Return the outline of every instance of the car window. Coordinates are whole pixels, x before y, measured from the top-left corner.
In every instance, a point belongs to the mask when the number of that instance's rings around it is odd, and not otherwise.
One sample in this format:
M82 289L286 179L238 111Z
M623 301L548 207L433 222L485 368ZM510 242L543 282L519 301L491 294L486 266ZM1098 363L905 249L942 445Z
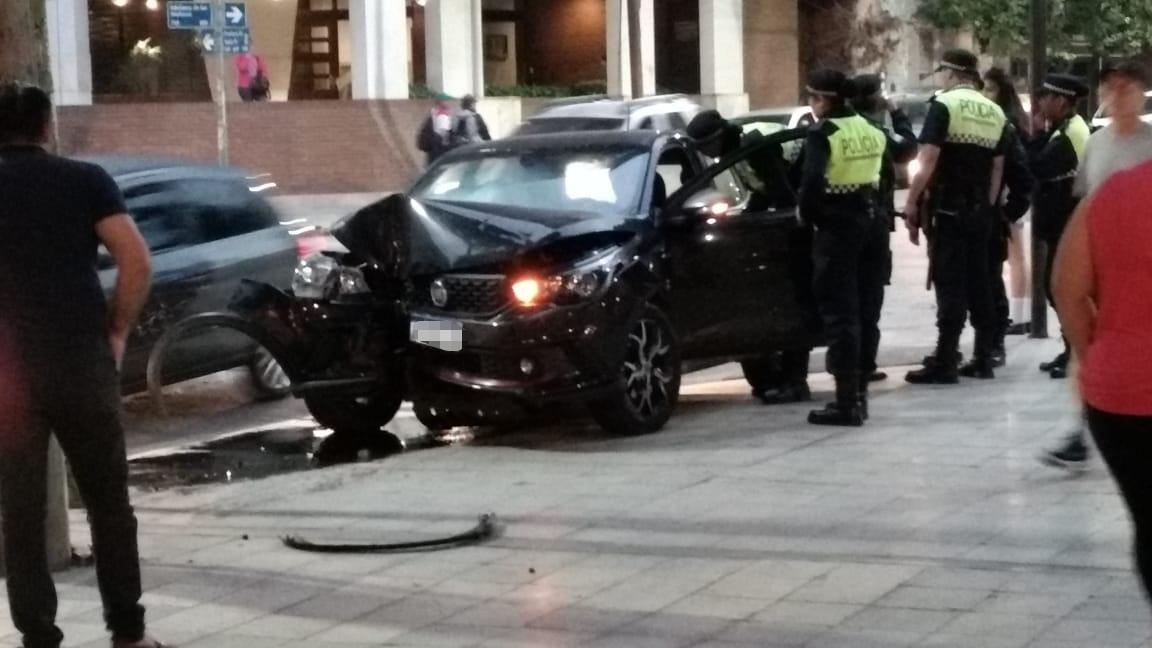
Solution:
M687 126L687 121L684 116L684 115L678 112L673 112L666 115L669 130L676 131L685 129Z
M162 182L130 188L124 192L127 207L145 241L153 253L164 253L202 242L202 236L198 225L197 210L181 191L178 182Z
M235 180L197 179L181 183L181 189L191 203L198 205L198 214L206 241L217 241L279 226L278 220L269 204L252 193L244 183Z
M663 207L666 197L678 191L680 187L692 181L696 177L696 172L685 149L679 147L675 147L664 151L658 161L657 170L656 188L653 193L653 207Z
M705 176L710 179L712 186L733 196L733 204L751 212L775 211L793 208L797 205L796 190L792 178L795 162L786 158L786 151L803 142L804 130L792 130L778 135L766 137L764 142L746 148L735 155L724 159L709 169Z
M586 131L621 130L624 126L624 120L616 118L601 118L567 117L565 118L539 118L530 120L519 127L516 132L517 135L530 135Z

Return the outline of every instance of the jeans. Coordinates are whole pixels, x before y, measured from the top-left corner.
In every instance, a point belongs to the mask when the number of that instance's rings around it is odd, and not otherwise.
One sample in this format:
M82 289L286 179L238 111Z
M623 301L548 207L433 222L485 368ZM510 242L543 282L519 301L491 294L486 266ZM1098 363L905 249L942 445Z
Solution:
M1136 565L1147 595L1152 596L1152 473L1148 470L1152 462L1152 417L1131 416L1112 414L1088 406L1088 423L1101 455L1118 485L1134 524L1134 552Z
M144 608L139 604L141 588L136 519L128 498L125 438L119 417L120 396L117 370L106 344L98 343L95 350L69 349L67 353L51 352L52 357L26 358L21 362L0 362L0 384L10 387L0 406L0 498L9 602L13 624L23 634L25 648L58 648L64 635L55 624L57 596L47 563L45 540L47 450L51 433L57 438L72 469L81 496L89 514L98 582L107 625L116 640L137 641L144 636Z

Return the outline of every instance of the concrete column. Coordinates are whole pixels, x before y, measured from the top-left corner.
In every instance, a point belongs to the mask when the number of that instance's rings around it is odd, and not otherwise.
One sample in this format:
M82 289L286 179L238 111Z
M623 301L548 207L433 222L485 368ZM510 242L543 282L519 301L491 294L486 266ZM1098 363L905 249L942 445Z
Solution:
M480 95L483 89L483 67L475 64L482 48L480 34L475 25L474 13L481 0L428 0L425 6L425 37L428 86L457 98L467 94Z
M607 86L608 94L628 97L632 96L631 66L629 42L629 30L626 0L607 0L606 24L607 52ZM640 3L641 43L641 52L643 83L643 94L647 96L656 94L655 51L655 29L654 0L632 0Z
M744 77L744 47L743 0L700 0L701 91L705 102L720 110L723 115L747 111L748 106Z
M88 0L46 0L45 4L50 62L54 86L54 100L59 105L92 105L92 71L88 11Z
M799 27L799 9L796 0L744 0L744 25L745 91L749 96L749 104L755 108L795 105L799 103L800 72L798 35Z
M352 95L354 99L407 99L409 95L409 33L404 0L352 0L349 6L352 43Z

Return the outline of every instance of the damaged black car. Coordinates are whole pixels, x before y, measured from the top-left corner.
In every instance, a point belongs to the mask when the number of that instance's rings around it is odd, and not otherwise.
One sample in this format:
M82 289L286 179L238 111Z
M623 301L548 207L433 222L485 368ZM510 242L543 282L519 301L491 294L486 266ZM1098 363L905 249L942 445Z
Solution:
M624 435L660 430L675 410L685 363L755 360L781 350L812 347L817 330L810 292L810 248L800 243L791 163L783 150L804 136L802 131L785 131L765 138L759 146L712 164L685 137L651 132L567 134L513 138L455 150L436 162L405 196L394 196L355 215L332 232L350 251L306 260L297 272L293 295L253 289L233 306L260 330L269 348L278 349L294 386L320 420L339 418L383 426L403 398L412 399L416 416L429 428L498 424L579 404L606 430ZM751 172L749 155L775 160L773 178Z

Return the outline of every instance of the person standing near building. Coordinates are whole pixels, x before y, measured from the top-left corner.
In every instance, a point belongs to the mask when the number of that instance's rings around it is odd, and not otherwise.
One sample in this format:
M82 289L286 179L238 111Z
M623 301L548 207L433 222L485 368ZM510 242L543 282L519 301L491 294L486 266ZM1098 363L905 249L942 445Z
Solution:
M1082 199L1087 198L1116 173L1152 159L1152 125L1142 121L1146 101L1145 94L1149 86L1146 68L1138 62L1123 62L1105 68L1100 75L1099 92L1104 109L1113 121L1106 127L1092 134L1085 149L1073 189L1074 196ZM1084 431L1082 406L1078 402L1069 413L1067 426L1072 430L1056 448L1043 452L1039 458L1044 464L1077 472L1084 470L1088 465L1089 450Z
M766 354L763 358L742 362L745 375L752 384L752 395L766 405L774 405L810 401L811 393L807 380L811 349L804 348ZM687 126L686 132L695 142L701 153L712 159L719 159L735 153L743 148L755 147L764 137L757 130L745 134L740 127L724 119L718 111L710 109L699 112ZM749 155L748 164L735 167L744 183L756 189L756 198L771 192L778 184L773 170L778 161L773 159L780 149L772 149ZM812 311L811 280L812 274L811 255L806 253L791 256L796 261L790 271L798 298L806 311ZM793 229L789 236L790 249L810 250L812 246L812 229L806 225Z
M861 301L860 307L861 339L861 402L867 404L867 380L877 371L877 358L881 334L879 325L884 299L885 287L890 282L892 271L891 232L895 231L895 200L896 164L906 164L916 157L918 145L911 121L901 108L884 97L882 79L875 74L857 76L854 80L858 94L851 100L851 107L885 134L886 142L878 198L877 217L872 220L864 242L860 263Z
M417 137L417 147L426 154L426 166L431 166L438 158L452 148L451 138L454 124L452 110L446 95L437 94L434 105L423 122Z
M938 339L935 354L926 358L924 368L907 373L906 381L915 384L953 384L959 381L959 340L969 312L977 335L972 361L961 370L966 376L989 379L994 378L993 353L996 334L987 258L996 218L992 208L999 196L1003 176L1006 120L1002 109L976 90L980 79L977 56L967 50L949 50L938 68L943 91L933 99L920 137L920 169L910 189L905 214L911 241L918 246L921 226L928 234L931 279L936 289Z
M116 183L99 167L52 156L43 149L50 128L51 100L39 87L0 84L0 276L20 279L0 282L0 508L11 619L27 648L59 648L64 636L56 625L57 597L48 566L45 545L47 458L50 436L55 436L67 458L88 513L105 620L113 637L112 648L156 648L162 644L145 637L136 521L129 499L125 439L120 420L120 390L118 370L130 332L148 295L151 269L148 249L126 209ZM99 243L104 245L115 261L119 272L113 299L107 304L96 269Z
M453 146L458 146L487 141L492 139L484 119L476 110L476 99L470 95L466 95L460 101L460 110L455 117L452 133Z
M1134 524L1134 556L1146 595L1152 596L1152 446L1152 306L1152 186L1152 161L1116 174L1078 206L1058 247L1053 275L1053 290L1056 307L1074 357L1080 364L1079 389L1088 408L1088 424L1102 456L1119 487Z
M234 62L237 74L238 94L243 102L265 101L270 98L270 84L267 65L263 57L251 52L235 55Z
M1016 89L1003 70L994 67L985 74L984 95L1002 108L1008 121L1006 128L1004 179L1000 197L995 206L999 216L999 227L994 228L989 252L990 274L996 330L992 364L997 367L1007 364L1005 338L1014 322L1024 322L1026 300L1022 297L1027 294L1027 259L1024 253L1024 234L1023 219L1031 204L1034 182L1029 166L1025 146L1028 136L1029 121L1025 115ZM1003 276L1003 267L1006 260L1011 266L1011 300ZM1022 326L1016 329L1031 330Z
M861 378L861 316L874 294L883 267L864 267L865 263L884 263L872 232L882 218L880 200L882 170L887 140L884 133L851 109L847 102L858 93L854 82L837 70L819 70L809 76L806 91L817 123L811 127L804 146L800 196L800 218L815 226L814 263L814 291L828 342L827 367L835 382L835 401L809 414L808 422L815 425L862 426L867 412L865 383Z
M1048 130L1032 139L1028 165L1037 181L1033 214L1033 234L1046 244L1048 251L1048 262L1044 270L1045 286L1051 301L1051 273L1057 247L1067 222L1075 207L1077 199L1073 190L1078 171L1084 156L1091 132L1087 123L1077 112L1078 101L1088 95L1088 87L1080 80L1069 75L1055 74L1048 76L1034 94L1041 115L1049 126ZM1042 364L1041 369L1055 378L1065 378L1069 355L1066 341L1065 348L1054 360Z

